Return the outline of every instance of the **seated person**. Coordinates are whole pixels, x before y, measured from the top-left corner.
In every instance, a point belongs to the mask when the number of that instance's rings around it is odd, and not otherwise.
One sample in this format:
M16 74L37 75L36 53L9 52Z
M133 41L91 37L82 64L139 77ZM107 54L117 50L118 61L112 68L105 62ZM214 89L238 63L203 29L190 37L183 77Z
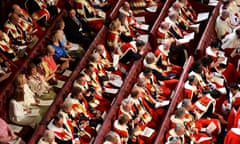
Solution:
M172 45L171 41L168 40L166 41L160 45L158 47L155 51L154 53L156 57L157 62L157 66L161 67L165 72L169 74L170 73L175 73L176 75L180 75L182 71L182 67L172 63L170 60L170 53L172 49L171 50L171 45ZM181 51L185 52L184 50Z
M190 26L193 24L195 24L189 20L188 19L184 14L184 13L181 12L181 4L177 1L175 1L172 5L169 10L169 13L174 12L178 14L178 26L187 32L192 32L194 31L198 33L199 29L198 28L194 28Z
M124 114L120 116L119 115L118 119L115 120L113 124L113 131L117 133L120 137L121 143L125 144L126 143L127 143L130 136L129 132L128 131L128 125L127 125L129 120L128 116Z
M90 2L86 0L74 0L75 4L75 7L77 11L77 13L79 13L87 23L90 28L96 31L99 31L101 27L102 27L105 20L106 16L105 12L104 12L99 9L95 9L91 4L92 3L88 3Z
M113 53L117 53L117 51L120 45L121 45L120 40L121 42L120 38L120 34L119 32L121 24L119 20L118 19L113 21L109 24L109 26L107 36L107 46L109 50Z
M47 50L46 54L45 54L41 57L43 65L42 63L43 74L45 74L46 79L53 79L54 81L55 77L55 73L61 73L69 67L69 63L67 62L64 63L64 62L60 64L57 64L55 60L54 61L55 50L53 46L51 45L47 45Z
M52 43L51 46L55 49L54 58L54 59L56 63L61 65L66 64L64 65L69 65L69 63L74 61L76 60L72 58L67 52L65 48L63 42L62 44L61 40L63 33L63 31L61 30L57 30L53 32L51 36Z
M72 107L74 115L78 118L82 117L86 117L90 121L90 125L95 126L97 126L97 124L102 122L102 120L100 116L101 112L97 110L93 107L92 107L90 103L89 104L86 98L85 99L85 94L83 93L81 88L77 87L73 87L72 89L70 98L69 98L72 102Z
M227 35L231 33L232 33L234 27L231 25L229 12L225 10L223 11L222 12L218 17L217 17L215 25L215 29L218 39L220 39L220 40L224 38Z
M107 1L109 0L90 0L90 1L94 8L99 9L103 10L101 11L106 11L110 9L111 8L111 4Z
M9 112L10 120L14 123L21 125L31 126L32 128L36 128L39 123L40 122L42 117L41 117L39 113L39 109L35 108L36 109L32 109L29 107L24 105L24 103L26 100L26 99L23 93L25 93L21 90L19 90L17 89L13 97L10 102L10 110Z
M78 135L78 132L76 128L74 128L72 122L68 119L65 118L62 114L58 113L50 122L47 127L48 127L48 129L53 131L55 136L55 139L56 143L61 144L78 144L80 143Z
M119 11L120 15L125 15L126 17L126 21L127 19L126 24L127 22L129 26L130 26L132 30L140 33L147 33L144 31L146 31L150 30L148 29L141 28L141 24L145 24L146 26L145 21L140 22L136 20L136 19L131 9L130 8L130 4L126 1L125 1L122 6L123 7L120 7ZM136 29L138 30L135 30Z
M123 82L120 76L116 74L114 74L110 71L109 70L111 69L108 69L108 72L107 69L104 67L108 65L104 65L104 63L102 63L103 60L99 53L94 53L90 56L89 63L92 64L94 66L94 70L100 79L99 79L101 83L102 86L107 87L117 87L117 88L121 87L121 86ZM111 63L107 64L110 65L110 64ZM108 68L110 67L106 67Z
M6 123L1 117L0 119L0 123L1 127L0 132L0 143L8 143L16 140L20 138L14 133L14 132L8 124L9 123ZM21 140L20 143L21 144L25 144L25 142Z
M12 43L12 44L17 45L26 45L30 43L30 39L28 39L25 33L22 28L18 25L20 25L20 18L16 13L12 13L9 17L7 21L6 21L4 25L4 29L3 29L4 31L9 37Z
M151 123L152 118L153 118L150 111L147 106L142 103L144 103L143 101L145 100L141 99L141 94L139 90L140 89L134 88L131 90L131 93L129 97L129 102L132 103L132 108L134 112L134 114L138 116L139 118L139 123L141 123L141 125L145 126L149 124L150 121Z
M46 81L51 85L55 85L57 81L56 80L55 74L60 67L56 64L53 58L54 50L54 48L52 46L48 45L47 48L47 52L48 50L47 54L42 55L38 57L35 59L34 59L33 63L36 65L38 73L43 76Z
M170 24L170 26L169 31L172 36L176 39L182 39L184 36L184 32L183 34L184 30L178 25L178 20L179 16L177 12L171 11L173 12L168 13L168 15L165 19L164 21Z
M177 0L177 2L179 2L181 8L181 12L185 15L185 18L186 16L188 20L194 23L196 21L197 17L197 15L195 11L192 7L188 0Z
M171 128L174 128L177 124L181 124L185 126L186 132L190 133L186 135L190 140L192 137L192 141L196 143L198 143L198 139L199 140L202 138L209 138L209 140L203 140L202 143L210 144L211 142L212 137L209 136L203 132L200 131L200 127L199 129L195 127L195 121L193 119L189 119L188 120L187 115L184 108L183 109L182 107L175 110L174 114L172 114L170 118L171 124Z
M108 134L104 136L104 140L103 144L120 144L121 143L120 136L115 132L111 131L107 133Z
M164 100L155 97L155 96L148 92L146 87L145 84L145 79L143 78L144 79L139 79L137 83L134 86L134 88L138 88L136 89L138 90L140 94L139 99L141 99L143 103L149 111L153 112L154 110L154 114L152 114L152 116L154 120L155 121L159 121L161 117L164 113L165 111L162 107L166 106L167 105L163 105L160 103Z
M65 22L63 20L59 20L56 24L55 29L58 30L62 31L62 37L60 41L61 41L66 49L67 53L72 56L72 57L76 59L80 59L84 54L85 50L83 49L79 43L73 43L69 41L68 40L66 37L66 35L64 31L65 26ZM73 32L72 35L74 35Z
M229 130L234 127L238 127L238 124L236 122L238 118L236 118L237 114L238 114L238 110L240 105L239 101L240 95L240 89L237 83L234 83L229 86L229 88L230 92L228 96L227 100L224 101L222 105L223 111L228 116L227 121L228 119L227 129Z
M18 95L23 96L23 101L22 105L26 108L28 109L33 108L38 105L40 101L39 100L36 96L37 95L33 92L32 91L29 86L27 82L27 79L25 74L19 74L16 78L14 82L15 90L15 91L14 95Z
M147 53L146 58L145 56L144 63L143 61L145 67L151 68L154 72L154 73L157 77L158 80L169 79L178 78L180 76L182 69L181 67L173 64L169 61L168 54L167 50L159 53L158 48L155 53L156 53L157 56L153 55L155 54L151 52Z
M81 73L85 78L89 86L90 84L95 90L95 92L102 94L103 91L100 80L98 76L94 70L94 66L93 65L89 63L90 64L87 64L85 68L81 71Z
M76 116L72 107L73 104L72 99L67 99L69 98L65 99L61 106L59 111L58 113L62 115L64 118L65 119L72 123L74 125L76 124L76 120L78 119Z
M185 144L187 141L187 139L185 135L186 133L185 127L184 125L179 123L180 124L176 124L175 127L169 130L166 135L166 143L168 144L170 140L171 142L172 140L173 139L179 139L178 142L180 141L181 144Z
M169 50L168 56L169 60L172 64L177 65L183 67L185 63L188 58L188 54L187 47L183 44L178 44L172 43Z
M223 11L228 11L229 13L229 15L230 19L229 19L232 26L235 27L239 26L239 20L240 16L239 14L239 10L238 10L239 8L236 3L235 1L225 0L224 0L221 5L219 9L219 11L220 15Z
M117 19L118 20L120 21L120 25L121 24L119 29L120 33L120 38L122 42L128 42L133 41L134 37L136 37L136 31L130 24L128 20L128 18L126 14L120 13L119 14L119 15Z
M11 61L16 61L18 59L17 54L17 53L13 47L10 40L9 36L4 32L1 30L0 31L0 52L4 54L4 56L8 57L6 58L13 60Z
M96 135L97 134L95 129L93 129L97 126L93 127L91 126L89 121L88 118L82 117L81 116L78 122L79 132L80 143L90 143L92 138L94 138Z
M35 64L31 63L30 63L27 76L28 78L28 84L30 88L41 100L45 100L54 99L56 95L55 91L54 91L48 83L44 76L40 74L37 70L37 66Z
M17 4L13 4L12 7L12 13L16 13L19 16L20 22L21 25L19 25L23 31L25 31L26 34L30 37L36 39L37 42L38 38L36 37L39 37L43 35L43 31L40 27L36 22L37 21L33 20L29 13L18 5Z
M198 82L198 80L196 76L194 75L192 75L188 77L187 81L185 81L184 86L184 94L185 98L187 98L191 100L193 102L195 102L199 97L202 93L202 89L203 88L199 87Z
M51 1L54 3L47 3L46 1L38 0L28 0L26 1L25 2L25 6L28 11L37 22L40 26L45 27L47 23L57 15L59 10L58 9L56 6L58 1L57 0Z
M37 144L57 144L55 141L55 136L53 131L49 130L45 130L44 134L43 135L40 139Z
M107 51L106 47L102 44L98 44L95 49L93 53L97 53L99 54L101 58L101 62L103 65L106 71L110 72L117 75L122 76L122 74L119 68L118 62L116 57L118 57L117 55L113 54L113 56L111 55L109 51Z
M105 95L107 94L102 93L101 89L95 89L97 88L94 86L98 85L98 84L97 79L95 82L90 80L91 81L88 81L88 77L90 77L83 74L80 74L78 78L74 81L74 86L80 88L81 88L81 92L79 94L83 95L86 100L88 101L88 107L92 107L92 108L101 112L102 113L107 110L108 110L110 105L110 101L105 98ZM91 70L86 70L88 74L88 72ZM90 69L92 69L91 67ZM98 88L98 86L97 87Z
M240 141L239 137L240 133L239 135L240 129L240 128L231 128L227 133L224 139L224 144L230 144L228 143L236 144Z
M10 70L10 66L8 62L7 61L3 61L5 60L1 57L0 58L0 82L2 82L8 78L12 73Z
M93 38L95 35L95 33L91 30L86 22L81 17L76 11L75 9L70 9L68 12L68 16L65 18L64 19L65 25L64 30L63 28L65 34L68 41L72 43L82 44L84 49L86 50L91 42L92 42Z
M240 44L238 42L240 38L240 29L238 26L232 33L228 35L223 39L222 40L222 45L221 47L224 51L226 56L228 56L230 62L236 67L237 67L238 60L240 56L239 55L239 50Z
M153 74L153 70L150 68L146 67L142 70L144 71L140 73L139 76L140 79L144 78L145 79L145 83L144 84L146 88L152 96L156 99L169 99L169 97L171 93L171 89L174 89L178 81L179 80L173 79L168 79L164 77L161 77L164 79L159 80L155 78L157 77Z
M110 53L109 54L109 50L108 52L106 48L103 44L98 44L95 49L93 53L98 53L102 59L102 63L106 69L107 71L108 69L109 68L110 68L113 61L113 59Z
M220 92L214 91L211 92L206 94L202 94L198 100L193 104L192 111L194 112L196 121L196 125L201 125L202 127L206 127L211 123L215 125L214 128L207 132L208 133L214 135L212 136L216 136L221 133L221 123L223 124L227 124L227 123L222 116L215 111L216 105L216 99L219 98L220 94Z
M123 45L121 47L119 51L120 58L119 62L126 64L128 64L132 63L136 60L140 59L142 54L143 54L143 48L145 44L144 42L140 40L135 40L137 41L131 41L133 42L126 43Z
M169 41L170 43L174 43L176 41L174 35L173 36L169 30L170 30L170 23L164 21L162 22L161 23L159 27L156 36L157 34L157 44L161 44L165 42L165 41Z

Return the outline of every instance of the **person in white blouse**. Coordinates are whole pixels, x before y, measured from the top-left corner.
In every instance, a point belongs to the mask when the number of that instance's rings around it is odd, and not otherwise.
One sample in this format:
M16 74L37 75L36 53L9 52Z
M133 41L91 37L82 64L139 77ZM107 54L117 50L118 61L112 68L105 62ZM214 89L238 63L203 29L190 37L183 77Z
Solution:
M10 120L13 122L17 124L31 126L32 128L36 128L41 119L41 117L39 113L39 109L32 109L24 105L25 98L23 94L25 92L19 88L15 91L17 91L12 99L11 98L10 105L10 112L9 110Z
M27 80L25 74L19 74L15 80L15 95L19 95L17 93L22 91L22 95L24 96L23 101L23 105L28 108L35 106L37 106L39 103L39 99L37 99L34 93L29 87L28 83L27 85ZM18 91L19 90L21 91Z

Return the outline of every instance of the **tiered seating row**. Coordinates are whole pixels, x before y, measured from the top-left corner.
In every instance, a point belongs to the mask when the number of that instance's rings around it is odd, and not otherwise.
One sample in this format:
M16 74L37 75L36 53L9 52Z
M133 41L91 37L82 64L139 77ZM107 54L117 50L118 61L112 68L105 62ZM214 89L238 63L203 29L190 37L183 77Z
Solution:
M80 72L86 65L88 61L89 57L92 53L97 44L101 44L100 43L104 44L106 35L106 31L107 32L105 27L102 27L98 34L87 50L84 55L75 68L71 75L65 83L58 94L57 95L54 101L50 107L49 108L39 125L29 142L30 143L37 143L37 142L47 128L47 125L52 118L58 113L59 109L65 98L71 90L73 81L77 78Z
M151 50L151 48L150 43L147 43L144 48L144 54L141 59L135 62L134 63L129 72L124 82L124 84L120 90L120 91L113 103L111 108L108 113L101 128L98 132L98 134L96 138L95 139L94 144L96 144L103 143L104 139L104 136L112 129L112 125L113 123L117 118L117 114L122 101L122 100L128 96L131 90L133 85L136 80L139 73L141 72L142 68L143 58L146 54L147 52ZM111 13L109 17L110 17L111 20L115 18L117 15L120 7L124 1L122 1L118 3L114 9L113 13ZM157 20L151 25L153 25L151 30L150 33L155 28L155 24ZM170 1L166 1L164 5L170 5L169 2ZM156 12L161 14L163 12L164 8L159 12ZM148 40L151 41L151 40L152 39Z
M128 81L128 83L122 87L120 92L115 101L115 102L107 115L102 127L98 133L98 134L95 140L95 144L103 142L104 136L105 135L111 130L114 120L116 120L116 116L120 106L123 99L124 98L129 95L131 89L134 81L136 80L136 77L141 70L140 67L142 67L142 61L138 60L140 61L135 62L130 71L128 76L125 81ZM173 2L175 1L173 0L168 0L164 5L159 15L150 32L151 35L150 40L151 43L153 48L156 48L156 32L160 24L163 20L167 14L168 10ZM194 60L195 59L191 56L186 64L185 69L184 67L185 70L182 75L178 86L176 89L177 92L180 89L182 89L178 87L183 85L180 84L183 84L187 76L188 72L189 69ZM166 120L167 118L169 122L168 116L169 118L170 114L169 112L165 117L164 123L162 123L163 128L162 126L161 128L166 130L168 129L164 126L167 124ZM180 98L178 99L174 99L171 105L169 107L171 108L167 111L173 111L172 105L176 105L177 101L182 97L176 96ZM203 8L197 12L206 11L211 11L210 9L203 6ZM156 143L158 143L161 138L161 137L156 139ZM164 137L165 136L161 134L163 133L159 133L158 137L160 136ZM159 143L164 143L163 141ZM138 68L139 70L136 69Z
M205 50L210 44L212 40L216 39L216 35L214 27L216 19L217 15L218 17L219 8L221 4L220 1L217 6L214 9L206 27L201 38L197 47L195 51L194 52L194 56L196 57L190 56L189 58L186 64L185 63L183 74L182 72L181 77L175 91L174 97L172 101L169 109L166 115L166 117L162 125L164 125L164 127L161 127L161 128L157 137L155 141L155 144L164 143L165 141L165 136L170 127L170 117L173 113L178 103L179 102L183 100L184 96L184 84L188 77L188 75L190 68L194 61L194 59L198 59L205 55Z
M65 83L54 102L50 107L48 111L35 132L29 143L36 143L39 138L43 133L46 128L46 126L50 120L57 112L60 106L64 99L70 91L72 86L73 81L75 80L79 73L85 66L87 63L89 55L91 54L96 45L100 43L105 44L105 40L107 29L105 26L103 26L82 59L78 64L72 74ZM134 64L129 72L129 74L126 78L122 87L113 104L111 109L106 117L102 127L98 133L98 135L96 138L95 143L101 143L103 140L103 136L110 130L110 126L116 118L116 113L121 103L122 99L128 95L135 80L137 75L141 71L142 63L142 58L134 63ZM156 22L151 30L151 34L152 36L150 40L151 42L154 41L154 36L158 27L160 23L167 14L167 10L173 2L173 0L168 0L165 4ZM25 69L27 65L36 54L38 49L34 49L31 53L28 58L23 65L11 80L13 81L17 75ZM177 91L182 88L178 85L176 92L179 96L175 95L170 107L171 108L169 111L166 118L169 120L170 110L174 109L177 102L180 98L180 94L177 93ZM179 81L183 83L187 76L184 77L184 73L186 75L190 64L193 62L193 57L190 57L185 67L185 69ZM124 1L120 0L116 5L113 11L109 17L113 19L117 15L119 7L121 6ZM45 46L45 37L38 41L36 45L40 49ZM160 130L159 136L155 143L164 143L161 140L161 132ZM150 50L150 46L148 43L145 47L145 53ZM0 103L0 106L6 106L6 103ZM163 124L166 125L167 121L165 120ZM51 32L49 28L46 33ZM161 130L165 129L167 127L162 127ZM4 96L9 89L5 91ZM154 45L153 48L157 48Z
M180 99L183 99L184 93L183 89L184 83L187 78L189 70L191 66L194 61L194 58L191 56L190 56L184 67L184 71L182 72L181 77L177 86L174 93L175 93L171 103L169 107L168 111L165 117L165 119L162 124L162 126L155 141L155 144L165 143L163 142L165 142L164 138L165 134L169 129L170 123L170 117L172 113L173 113L178 102L182 100Z
M124 82L124 84L120 90L120 91L115 100L111 108L108 113L108 114L105 118L104 122L101 128L98 132L98 134L95 140L94 144L96 144L103 143L104 137L107 133L111 130L113 122L116 120L118 111L121 104L122 100L128 96L131 90L133 85L136 80L138 75L141 71L143 58L146 53L146 52L150 50L150 45L151 44L147 43L144 48L144 54L142 58L135 62L134 63L129 72L129 73Z
M169 9L175 1L176 0L168 0L164 6L163 6L162 10L152 28L150 32L150 39L152 48L155 49L157 48L157 37L156 33L162 21L164 21L164 18L167 16ZM203 32L205 28L206 23L208 23L208 21L204 21L206 22L201 23L199 31L199 33L195 35L195 39L192 41L191 42L189 49L190 56L194 51L196 45L198 45L199 40L203 34ZM197 2L192 0L188 1L190 2L193 8L197 13L204 12L209 12L209 14L210 16L213 10L213 7L209 7L199 2Z
M14 72L11 74L10 78L7 79L3 84L4 86L0 93L1 100L0 103L0 108L3 112L1 113L1 117L6 120L8 121L8 115L7 111L8 107L8 102L11 97L11 95L13 91L13 83L16 77L22 72L26 71L29 63L30 63L35 56L39 54L40 51L44 48L45 48L45 44L47 36L49 35L54 27L56 22L60 19L61 19L64 13L64 11L62 11L55 19L52 23L52 24L45 32L43 37L39 39L35 46L32 49L29 53L26 59L25 58L21 65L22 66L17 66L18 69Z
M90 55L97 44L104 44L107 42L105 41L107 30L106 26L103 26L96 37L86 53L82 59L79 63L77 67L74 71L74 72L69 79L65 84L57 97L57 98L49 109L49 110L46 115L41 122L39 126L33 135L33 136L29 142L30 143L34 143L38 140L45 130L47 125L51 118L52 117L56 114L59 109L60 104L63 102L63 97L67 95L67 93L69 93L72 83L76 78L80 71L80 70L84 68L88 60L89 56ZM109 111L108 115L106 116L105 121L101 129L100 130L95 142L99 142L98 138L102 139L103 141L103 135L105 135L108 127L109 121L115 117L113 114L116 114L116 110L118 110L118 108L123 98L126 97L130 90L131 90L130 87L132 87L133 81L134 76L136 80L136 76L135 74L140 72L139 66L141 65L142 61L143 60L139 60L139 61L134 63L139 63L134 65L130 71L128 76L124 82L124 83L122 87L119 92L118 96L116 97L112 107ZM119 1L114 9L114 11L109 15L110 19L114 19L114 17L116 18L118 11L120 7L124 1ZM145 48L145 55L150 48L149 43Z
M95 47L99 44L106 44L106 35L108 30L106 26L103 26L99 32L98 33L94 40L91 44L81 60L76 67L71 75L65 83L61 90L57 96L57 97L53 103L49 108L49 109L40 123L40 124L33 135L34 136L30 139L29 143L36 143L43 134L46 129L47 129L47 125L53 116L56 115L59 109L61 104L62 104L64 99L68 94L71 90L73 81L76 79L80 72L86 65L89 59L89 57L92 53ZM119 8L122 5L123 1L119 1L116 6ZM116 8L113 10L117 12L111 12L116 14L114 15L116 18L118 11ZM124 80L127 81L129 80Z
M155 49L157 46L157 37L156 33L160 25L160 24L164 19L168 13L168 9L170 8L172 4L175 0L168 0L164 5L159 15L150 32L150 39L151 43L150 43L152 48Z
M57 22L61 19L62 19L65 14L66 16L66 12L64 9L52 22L50 28L49 26L45 32L44 31L44 36L40 38L36 44L29 53L27 57L14 73L11 76L6 82L4 89L1 91L0 96L2 100L0 102L0 106L2 111L5 111L1 113L1 117L7 121L9 121L7 108L8 110L8 103L10 99L13 92L13 83L15 79L21 72L25 72L27 70L28 66L28 65L34 58L35 57L41 53L41 51L45 49L46 45L46 41L49 37L50 34L54 28L56 23ZM49 110L46 115L46 118L43 118L40 124L38 129L36 131L37 134L33 136L32 139L33 139L40 136L38 134L43 134L45 127L46 129L45 125L40 125L42 124L46 124L50 119L53 115L52 114L55 110L55 114L56 114L61 102L63 101L63 96L67 94L71 89L72 81L75 80L80 70L81 69L86 65L88 57L92 52L94 48L98 43L96 45L96 42L98 42L102 40L97 41L95 38L95 42L91 45L92 49L89 49L86 53L87 56L82 60L76 68L76 71L73 71L72 76L65 83L64 87L62 88L53 104L50 106ZM105 33L104 33L100 31L100 36L97 37L101 38L105 38L105 35L102 34L106 34L106 30ZM34 142L31 139L29 143L35 143L38 141Z
M216 40L217 38L216 33L214 27L215 27L215 23L216 19L219 14L219 10L221 3L220 1L216 7L215 7L214 11L213 11L208 23L205 30L203 34L203 37L200 39L199 44L194 53L195 58L198 59L205 55L205 50L209 45L212 40Z

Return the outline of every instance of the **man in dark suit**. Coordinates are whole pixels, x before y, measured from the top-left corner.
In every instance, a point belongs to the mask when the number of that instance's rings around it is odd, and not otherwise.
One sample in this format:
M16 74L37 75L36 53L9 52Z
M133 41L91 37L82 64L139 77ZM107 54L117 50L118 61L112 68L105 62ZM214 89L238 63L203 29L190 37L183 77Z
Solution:
M65 25L64 32L68 41L72 42L73 43L81 43L85 49L88 47L92 40L94 35L88 27L85 21L84 22L76 12L75 9L70 9L68 12L68 16L64 19Z

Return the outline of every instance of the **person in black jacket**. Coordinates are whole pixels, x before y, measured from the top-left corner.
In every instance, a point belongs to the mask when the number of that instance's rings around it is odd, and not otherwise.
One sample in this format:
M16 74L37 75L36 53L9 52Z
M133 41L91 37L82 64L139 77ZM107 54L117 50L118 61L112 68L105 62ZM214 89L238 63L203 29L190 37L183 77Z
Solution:
M68 40L69 41L73 43L82 43L85 49L87 48L93 39L93 35L94 35L88 27L85 21L84 22L76 12L75 9L70 9L68 12L68 16L64 19L65 25L64 32Z

